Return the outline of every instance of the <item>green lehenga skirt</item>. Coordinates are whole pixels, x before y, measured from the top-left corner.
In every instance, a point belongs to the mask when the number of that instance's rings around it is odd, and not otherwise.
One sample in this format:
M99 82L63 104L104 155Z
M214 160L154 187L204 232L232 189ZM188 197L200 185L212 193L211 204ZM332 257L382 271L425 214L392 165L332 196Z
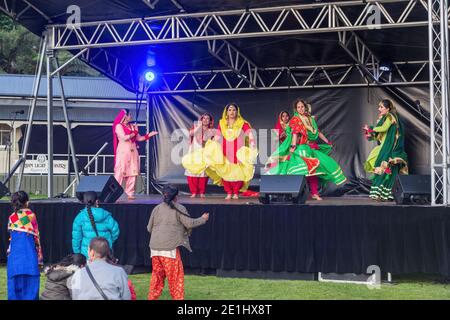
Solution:
M272 155L269 160L269 169L265 174L274 175L293 175L318 176L322 183L331 182L337 185L340 185L346 182L346 178L339 164L332 158L322 151L311 148L308 144L301 144L303 145L298 145L293 153L284 155Z
M387 131L385 139L371 151L364 165L364 169L369 173L373 173L372 181L372 185L370 190L369 197L376 200L386 201L390 201L394 200L392 191L397 175L402 174L408 174L408 170L407 155L404 149L404 134L403 125L396 114L389 113L378 121L377 126L381 126L388 116L392 120L392 124ZM378 135L376 132L372 134L371 140L377 140Z

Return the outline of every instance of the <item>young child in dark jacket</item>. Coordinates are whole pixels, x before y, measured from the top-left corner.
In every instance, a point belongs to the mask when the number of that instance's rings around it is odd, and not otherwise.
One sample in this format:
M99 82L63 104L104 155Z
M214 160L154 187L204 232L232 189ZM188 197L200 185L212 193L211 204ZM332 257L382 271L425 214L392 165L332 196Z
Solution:
M45 269L45 274L47 279L46 281L45 288L41 295L41 300L71 300L70 287L70 280L74 273L78 270L86 265L86 257L82 254L71 254L62 259L60 262Z

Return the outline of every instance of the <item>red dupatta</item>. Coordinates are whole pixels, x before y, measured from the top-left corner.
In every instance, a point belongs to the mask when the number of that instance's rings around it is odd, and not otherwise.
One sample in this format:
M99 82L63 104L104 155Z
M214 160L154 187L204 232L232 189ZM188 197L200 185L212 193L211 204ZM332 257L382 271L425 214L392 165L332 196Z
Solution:
M283 113L287 113L289 115L289 119L290 117L289 113L286 111L284 110L279 114L276 125L275 126L275 130L279 137L280 137L283 132L285 132L286 129L285 129L288 124L285 124L285 127L283 127L281 118L283 114ZM285 138L281 139L284 141Z

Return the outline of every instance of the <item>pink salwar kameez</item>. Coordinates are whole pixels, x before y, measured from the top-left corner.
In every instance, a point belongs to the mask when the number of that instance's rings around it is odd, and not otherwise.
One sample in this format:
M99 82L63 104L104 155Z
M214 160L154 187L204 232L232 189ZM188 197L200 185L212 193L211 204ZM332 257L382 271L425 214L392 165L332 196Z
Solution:
M128 196L128 198L134 198L136 178L140 173L140 165L138 147L136 141L145 141L149 139L149 134L143 136L139 135L137 126L124 124L123 122L128 113L124 110L121 110L115 121L113 126L114 146L115 155L114 176L120 185L125 181L125 192Z

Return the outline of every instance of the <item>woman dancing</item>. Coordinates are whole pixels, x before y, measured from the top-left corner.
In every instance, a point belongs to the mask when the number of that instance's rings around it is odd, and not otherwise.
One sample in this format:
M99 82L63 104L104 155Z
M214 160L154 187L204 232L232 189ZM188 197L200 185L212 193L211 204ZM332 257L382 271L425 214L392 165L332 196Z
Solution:
M288 111L283 110L279 115L275 127L275 131L278 136L280 144L283 143L286 138L287 134L286 133L286 129L289 123L291 117Z
M394 200L392 192L393 185L398 174L408 174L407 154L404 149L404 132L403 125L393 104L389 99L383 99L378 106L379 116L375 127L366 125L364 126L365 136L370 141L375 140L378 144L370 153L364 165L365 170L370 173L373 173L372 184L369 197L375 200L382 201L390 201Z
M208 113L204 113L200 118L198 122L189 130L190 140L189 153L187 156L186 160L190 160L190 161L195 163L195 158L189 158L192 153L198 150L202 151L201 150L205 145L207 141L215 137L214 130L214 121L212 116ZM206 189L208 178L205 171L203 171L198 174L192 174L186 167L185 173L188 183L191 194L191 198L193 198L198 194L200 198L204 198L206 193ZM202 161L200 158L199 160L200 164Z
M269 159L267 166L268 168L267 174L288 174L303 175L307 176L310 192L313 199L318 200L322 200L319 193L319 179L323 182L332 182L338 185L343 184L346 180L341 168L328 154L331 150L331 146L327 145L317 144L317 138L319 137L329 143L325 136L318 131L316 120L308 113L307 105L303 100L297 99L294 103L294 115L289 122L289 126L286 129L286 139Z
M128 109L122 109L119 113L114 121L113 126L114 158L114 166L115 178L121 186L125 179L126 186L125 191L130 201L136 199L134 195L135 191L136 178L140 173L140 165L137 141L146 141L159 132L153 131L143 136L139 134L137 126L130 124L131 116Z
M253 177L254 173L254 164L257 154L254 137L251 131L250 125L241 115L239 107L235 103L231 103L226 106L224 110L218 126L217 134L214 139L207 141L204 149L202 153L198 152L190 157L203 160L192 164L187 161L187 157L183 157L183 166L192 173L197 174L205 170L206 174L211 178L214 184L219 185L223 185L227 195L225 199L239 199L238 192L247 190L250 181Z

